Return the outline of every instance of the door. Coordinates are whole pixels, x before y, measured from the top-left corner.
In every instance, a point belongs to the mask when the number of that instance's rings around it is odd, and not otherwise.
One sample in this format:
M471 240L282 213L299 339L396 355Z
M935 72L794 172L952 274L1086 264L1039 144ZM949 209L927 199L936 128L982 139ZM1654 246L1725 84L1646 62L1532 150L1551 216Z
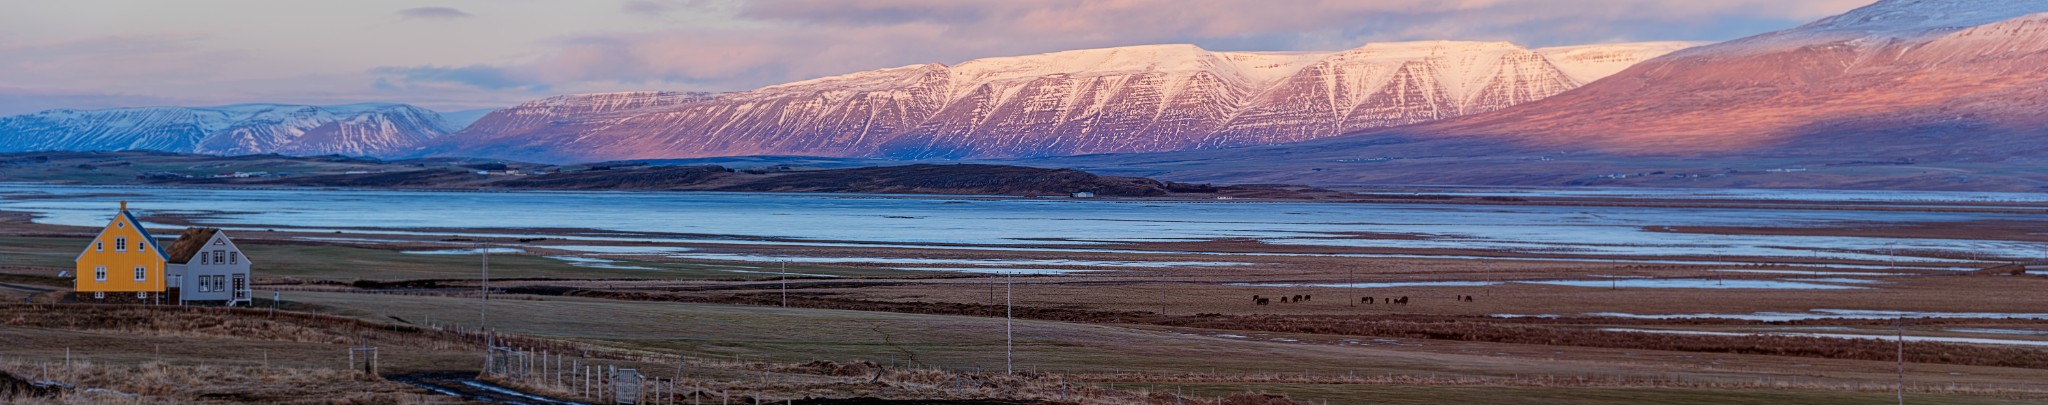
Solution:
M250 298L248 296L246 274L234 274L232 278L232 286L233 298L236 300L246 300Z

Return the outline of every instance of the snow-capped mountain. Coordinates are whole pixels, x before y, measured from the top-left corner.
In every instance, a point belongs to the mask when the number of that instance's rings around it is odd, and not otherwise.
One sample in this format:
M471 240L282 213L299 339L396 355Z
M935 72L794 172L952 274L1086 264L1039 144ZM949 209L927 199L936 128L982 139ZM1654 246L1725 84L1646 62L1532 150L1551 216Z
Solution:
M2048 190L2048 185L2033 169L2048 161L2048 18L2048 0L1886 0L1787 30L1671 52L1563 94L1494 111L1410 126L1373 130L1301 143L1250 148L1061 160L1048 164L1185 181L1458 184L1600 184L1650 172L1670 182L1657 185L1709 184L1724 187L1814 187ZM1589 55L1585 50L1552 50L1543 54L1552 59Z
M1531 50L1504 43L1438 41L1376 44L1340 52L1213 52L1191 45L1160 45L1081 50L973 60L950 66L934 63L854 73L725 94L640 92L561 96L493 112L461 132L433 142L424 154L497 157L539 161L576 161L776 154L845 157L937 158L1031 157L1100 153L1165 151L1298 141L1369 128L1421 122L1494 110L1558 94L1640 61L1691 45L1687 43L1620 44Z
M1484 135L1514 138L1526 144L1581 147L1630 154L1754 154L1830 155L1850 147L1887 157L1922 159L1994 159L2044 143L2015 141L2048 134L2041 111L2048 111L2048 51L2047 0L1887 0L1796 28L1674 52L1566 94L1504 111L1401 129L1406 134Z
M357 104L333 106L266 104L240 104L215 107L152 107L87 110L60 109L0 118L0 152L43 151L148 150L221 155L265 154L386 156L415 151L424 141L452 132L436 113L404 104Z

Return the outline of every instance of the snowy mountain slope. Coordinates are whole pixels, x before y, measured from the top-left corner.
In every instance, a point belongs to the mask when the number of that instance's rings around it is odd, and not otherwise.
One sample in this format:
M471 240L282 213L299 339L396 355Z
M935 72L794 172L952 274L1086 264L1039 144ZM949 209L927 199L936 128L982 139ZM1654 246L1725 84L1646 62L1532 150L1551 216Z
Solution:
M1507 43L1435 42L1373 44L1342 52L1213 52L1191 45L1157 45L1080 50L971 60L951 66L934 63L846 74L724 94L626 93L561 96L493 113L455 135L434 142L423 154L496 157L542 161L575 161L777 154L844 157L934 158L1017 157L1176 150L1295 141L1339 134L1346 131L1419 122L1493 110L1557 94L1632 62L1678 48L1672 44L1585 46L1555 58Z
M1414 133L1486 135L1514 138L1524 143L1555 147L1569 145L1636 154L1746 153L1763 150L1805 150L1800 154L1827 154L1826 150L1851 146L1949 154L1980 154L1984 159L2017 149L2010 147L1920 149L1929 136L1946 133L1941 142L1961 145L2029 133L2039 114L2023 112L2048 110L2048 99L2038 94L2048 81L2048 53L2039 52L2047 38L2037 13L2048 12L2048 0L1887 0L1793 29L1679 51L1641 64L1563 96L1519 106L1501 113L1459 118L1402 131ZM1845 140L1863 134L1914 133L1907 139Z
M2045 189L2048 179L2038 175L2048 155L2048 61L2048 0L1883 0L1845 14L1787 30L1682 50L1649 60L1563 94L1494 111L1403 127L1378 129L1299 143L1215 151L1194 151L1045 161L1062 167L1117 168L1106 173L1149 176L1181 181L1301 181L1326 183L1505 184L1543 185L1600 184L1642 174L1683 177L1661 185L1708 184L1723 186L1979 189Z
M1660 42L1571 46L1543 48L1535 50L1581 85L1612 75L1643 61L1684 49L1707 44L1703 42L1668 41Z
M451 132L435 112L400 104L358 104L330 106L267 104L241 104L215 107L152 107L93 110L57 110L0 118L0 151L91 150L148 150L225 155L276 153L303 155L337 154L379 156L410 152L427 140Z

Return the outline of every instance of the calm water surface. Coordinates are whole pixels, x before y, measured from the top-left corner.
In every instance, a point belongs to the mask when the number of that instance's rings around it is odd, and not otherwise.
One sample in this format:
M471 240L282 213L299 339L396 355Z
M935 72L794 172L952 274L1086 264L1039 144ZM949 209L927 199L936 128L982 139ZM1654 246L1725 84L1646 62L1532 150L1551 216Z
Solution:
M904 244L1028 245L1225 239L1252 239L1271 244L1425 249L1444 248L1580 255L1711 256L1759 258L1837 258L1915 262L1938 260L1890 254L1896 251L1937 251L1991 257L2028 258L2048 256L2048 243L1940 239L1751 235L1709 235L1656 232L1668 226L1731 226L1832 227L1871 222L1930 223L1988 220L2038 220L2038 216L2018 214L1795 210L1310 203L1205 203L1063 199L1055 200L952 198L939 196L892 196L678 192L437 192L354 190L245 190L0 184L0 210L32 212L39 223L86 226L104 225L122 198L139 214L164 213L192 215L196 223L213 226L270 229L377 228L399 230L422 228L474 228L489 232L517 228L566 228L621 232L654 232ZM1418 239L1357 239L1360 234L1404 234ZM1739 194L1752 195L1768 191L1744 190ZM1982 197L1962 193L1957 200ZM1915 194L1933 200L1940 195Z

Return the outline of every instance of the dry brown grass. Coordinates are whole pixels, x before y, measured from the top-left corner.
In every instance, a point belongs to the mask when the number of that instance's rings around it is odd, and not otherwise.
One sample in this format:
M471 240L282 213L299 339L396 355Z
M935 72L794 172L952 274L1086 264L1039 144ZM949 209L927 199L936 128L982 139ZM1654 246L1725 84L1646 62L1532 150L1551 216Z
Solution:
M1601 330L1584 325L1591 320L1504 319L1473 317L1415 315L1363 316L1213 315L1172 316L1149 312L1037 307L1014 308L1016 318L1070 322L1138 324L1225 330L1465 341L1518 344L1765 355L1855 360L1896 360L1897 344L1880 340L1768 335L1725 336L1663 334ZM1907 342L1907 362L1922 363L2048 369L2048 349L1924 342ZM800 294L787 299L792 307L946 315L1001 317L1007 312L1002 305L936 302L875 301ZM573 295L619 299L780 306L784 298L775 294L733 294L711 295L604 291L569 291ZM1631 324L1760 324L1753 321L1717 320L1621 320ZM1878 322L1865 320L1840 322L1863 324Z
M360 378L354 373L336 369L173 365L159 362L123 365L83 361L57 365L46 374L42 369L48 365L6 361L0 363L0 370L28 379L62 381L71 387L53 396L22 396L2 399L9 403L34 404L137 404L215 402L241 402L295 404L440 404L465 402L453 398L435 395L404 384Z

